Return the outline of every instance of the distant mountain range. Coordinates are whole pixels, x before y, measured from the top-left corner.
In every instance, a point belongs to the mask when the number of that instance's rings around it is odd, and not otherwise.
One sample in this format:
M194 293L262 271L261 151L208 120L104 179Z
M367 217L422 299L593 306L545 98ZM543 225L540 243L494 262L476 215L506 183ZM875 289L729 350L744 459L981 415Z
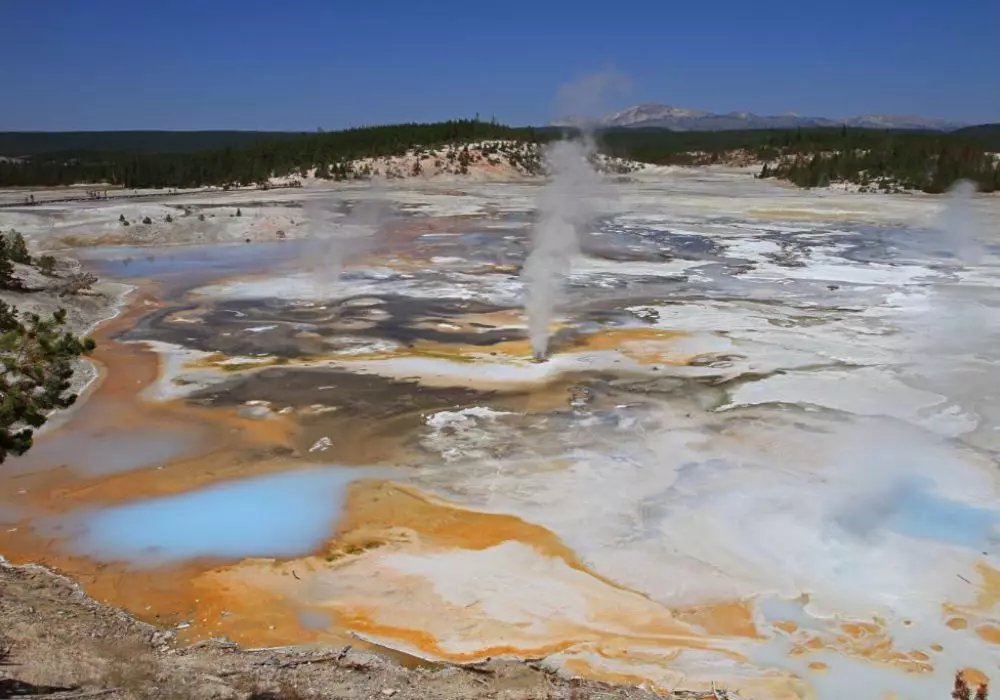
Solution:
M641 104L597 119L596 126L600 128L663 128L679 131L710 131L812 127L847 126L863 128L928 130L949 131L961 128L964 124L945 120L924 118L915 116L865 115L843 119L834 119L823 117L807 117L792 113L773 115L759 115L748 112L735 112L720 114L699 110L681 108L658 104ZM552 126L570 126L579 124L580 120L564 119L553 122Z

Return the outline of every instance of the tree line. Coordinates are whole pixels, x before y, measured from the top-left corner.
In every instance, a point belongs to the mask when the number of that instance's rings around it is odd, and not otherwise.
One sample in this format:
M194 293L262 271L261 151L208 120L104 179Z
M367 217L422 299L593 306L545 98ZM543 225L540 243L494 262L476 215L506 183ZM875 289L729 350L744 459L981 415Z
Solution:
M413 123L351 129L333 132L304 134L296 138L259 141L241 147L231 146L188 153L138 153L119 151L74 151L40 154L24 159L0 161L0 186L55 186L86 182L104 182L128 188L183 187L250 185L265 181L270 177L291 175L319 167L323 174L348 176L348 162L360 158L398 155L418 146L431 148L446 144L485 140L537 141L543 138L533 128L515 128L495 123L471 119L425 124Z
M957 178L975 181L980 191L991 192L1000 189L1000 126L988 126L948 133L924 131L882 130L840 127L706 132L673 132L650 129L622 129L603 132L601 142L610 153L650 163L688 165L717 163L732 160L734 153L739 153L749 162L763 163L759 176L785 179L803 187L823 186L833 182L847 182L884 189L897 188L914 189L935 193L945 191Z
M228 147L246 147L258 142L286 140L301 137L305 132L225 131L214 130L204 131L170 131L136 130L132 131L0 132L0 155L11 157L27 157L48 153L73 152L180 153L222 149Z
M736 154L745 162L764 163L759 176L785 179L807 188L841 180L884 188L902 187L934 192L943 191L957 178L973 179L983 192L1000 189L1000 175L995 151L1000 150L1000 125L986 125L953 132L875 130L843 127L695 132L675 132L663 129L607 129L596 135L602 153L647 163L690 165L730 162ZM356 159L399 155L413 149L488 140L541 143L571 135L572 129L515 127L473 119L424 124L413 123L304 134L278 134L281 138L256 140L186 153L82 150L37 154L26 158L0 160L0 186L49 186L102 182L128 188L185 187L250 185L266 181L270 177L303 174L316 167L318 176L339 179L364 177L349 165ZM153 132L157 144L164 133ZM133 141L143 132L129 132Z

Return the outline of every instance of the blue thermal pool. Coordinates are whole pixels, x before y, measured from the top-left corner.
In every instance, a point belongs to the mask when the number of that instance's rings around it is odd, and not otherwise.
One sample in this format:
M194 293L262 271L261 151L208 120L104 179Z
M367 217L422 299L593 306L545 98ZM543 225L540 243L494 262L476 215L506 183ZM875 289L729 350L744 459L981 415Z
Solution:
M917 483L907 483L896 492L886 523L888 528L901 534L922 539L934 540L980 550L990 549L1000 533L1000 512L935 496L928 489Z
M73 515L61 521L59 529L69 534L74 552L104 561L127 561L135 565L148 566L201 557L239 558L253 556L285 557L305 554L316 549L330 534L331 527L341 512L346 486L356 479L376 476L376 472L340 467L325 467L252 478L215 485L184 494L147 500Z

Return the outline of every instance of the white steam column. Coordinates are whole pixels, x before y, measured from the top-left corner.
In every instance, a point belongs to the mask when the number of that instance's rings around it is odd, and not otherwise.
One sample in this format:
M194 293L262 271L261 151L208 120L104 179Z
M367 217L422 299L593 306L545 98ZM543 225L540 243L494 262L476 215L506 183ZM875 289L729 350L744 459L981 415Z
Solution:
M540 193L538 205L539 219L533 232L532 250L525 263L522 274L526 291L525 304L534 359L539 362L547 359L550 330L556 307L571 269L571 261L579 249L579 232L596 214L600 178L588 161L595 151L589 140L555 142L546 149L545 156L551 179Z

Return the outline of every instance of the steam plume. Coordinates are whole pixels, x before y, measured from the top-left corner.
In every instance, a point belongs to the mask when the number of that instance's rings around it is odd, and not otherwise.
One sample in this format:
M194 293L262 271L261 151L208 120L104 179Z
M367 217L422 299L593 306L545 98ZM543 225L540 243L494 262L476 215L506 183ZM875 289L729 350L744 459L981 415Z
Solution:
M613 92L626 91L630 85L627 78L614 70L608 69L580 77L576 81L559 86L557 98L560 108L573 115L573 122L583 125L580 139L556 142L544 150L550 180L540 193L538 201L539 218L532 235L532 251L525 263L523 274L527 295L525 304L533 353L536 360L544 360L548 351L549 330L561 292L571 269L571 260L579 251L579 231L595 218L599 211L601 179L591 165L595 150L591 125L606 96Z
M359 253L372 247L377 243L377 235L387 215L386 205L379 185L374 183L346 217L339 215L331 202L315 199L306 200L304 207L305 217L309 227L304 251L306 268L312 271L317 286L325 296L336 297L340 291L340 281L346 258L350 255Z

